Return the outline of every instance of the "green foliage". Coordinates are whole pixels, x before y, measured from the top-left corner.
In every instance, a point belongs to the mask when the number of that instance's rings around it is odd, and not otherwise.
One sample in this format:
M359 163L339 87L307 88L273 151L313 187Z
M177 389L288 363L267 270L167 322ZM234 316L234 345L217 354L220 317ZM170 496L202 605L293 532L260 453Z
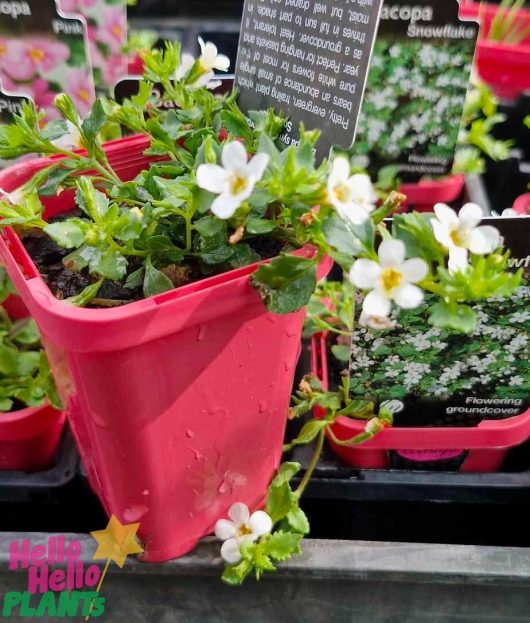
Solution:
M61 406L45 355L40 343L40 338L36 325L32 319L12 321L4 309L0 307L0 412L9 412L20 408L41 406L48 399L56 408Z

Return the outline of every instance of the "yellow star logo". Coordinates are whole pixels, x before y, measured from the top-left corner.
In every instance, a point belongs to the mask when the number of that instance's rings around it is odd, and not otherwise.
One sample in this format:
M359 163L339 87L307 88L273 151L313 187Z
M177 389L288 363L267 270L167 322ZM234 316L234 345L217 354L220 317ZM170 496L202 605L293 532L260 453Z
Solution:
M140 523L124 525L112 514L106 529L90 533L99 545L94 555L94 560L105 559L112 560L122 569L128 556L129 555L143 553L143 549L136 540L136 534L139 528Z

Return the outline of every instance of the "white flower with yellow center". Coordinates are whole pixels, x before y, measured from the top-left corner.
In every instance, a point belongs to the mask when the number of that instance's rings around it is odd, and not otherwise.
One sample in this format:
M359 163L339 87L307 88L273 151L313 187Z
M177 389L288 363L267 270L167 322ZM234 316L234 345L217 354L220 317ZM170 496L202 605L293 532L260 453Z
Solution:
M196 176L197 184L200 188L219 195L214 201L211 207L213 214L222 219L230 219L243 202L250 197L256 184L261 180L269 162L269 156L262 153L255 155L249 162L245 148L240 142L235 141L227 144L223 148L221 158L223 166L212 164L203 164L198 167Z
M359 173L352 175L349 161L344 157L337 157L333 162L332 169L329 175L327 189L329 201L335 208L342 219L350 222L355 225L360 225L367 221L371 212L375 209L378 198L368 175Z
M445 204L435 204L434 209L437 218L431 221L435 237L438 242L449 250L449 272L463 271L467 268L469 252L478 255L485 255L494 251L501 243L501 238L498 230L491 226L478 226L484 216L482 210L477 204L467 203L462 207L458 213Z
M415 285L426 277L429 271L427 263L422 258L405 259L406 250L403 241L391 239L383 241L380 245L378 253L380 262L366 259L358 259L354 264L350 272L350 279L355 286L364 290L371 290L364 300L362 311L368 316L383 318L388 317L391 310L391 301L395 302L399 307L410 309L418 307L424 299L423 291Z
M235 503L228 511L229 520L223 519L217 521L215 528L215 533L217 537L224 542L221 548L221 557L229 564L235 564L241 560L240 545L246 541L255 542L262 536L270 533L273 525L271 518L265 511L256 511L251 515L247 506L242 503Z

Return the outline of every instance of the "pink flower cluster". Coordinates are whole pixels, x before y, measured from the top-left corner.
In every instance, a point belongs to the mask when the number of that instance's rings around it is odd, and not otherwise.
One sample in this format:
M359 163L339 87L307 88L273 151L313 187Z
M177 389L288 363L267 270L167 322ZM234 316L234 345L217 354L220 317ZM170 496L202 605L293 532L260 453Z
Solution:
M90 8L95 5L97 0L60 0L60 4L61 8L64 12L74 12L79 11L85 8Z
M29 38L11 39L6 38L0 39L0 76L3 87L7 91L24 93L32 97L38 107L48 111L48 118L56 117L56 112L51 105L56 94L51 88L45 76L67 62L70 57L70 51L68 46L62 42L51 40L41 36L33 36ZM72 68L67 71L64 89L72 96L82 115L87 114L90 110L93 98L90 77L85 69Z
M126 42L127 30L126 12L120 6L106 8L103 12L97 27L89 25L88 32L90 53L93 67L101 70L104 82L108 85L113 85L127 73L127 58L122 54L123 47ZM104 54L98 44L102 44L108 51Z

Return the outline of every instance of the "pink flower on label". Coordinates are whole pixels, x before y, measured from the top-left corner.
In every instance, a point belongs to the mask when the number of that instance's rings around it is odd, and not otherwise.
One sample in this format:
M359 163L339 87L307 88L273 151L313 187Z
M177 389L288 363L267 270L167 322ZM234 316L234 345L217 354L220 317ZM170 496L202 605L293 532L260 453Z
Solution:
M70 12L81 11L85 8L89 8L95 5L96 0L60 0L59 4L63 12Z
M38 73L45 73L51 71L70 58L70 50L66 44L39 36L28 39L14 39L4 40L5 51L2 57L2 68L13 80L22 81L30 80Z
M117 54L118 55L113 55L108 59L104 65L103 75L103 79L106 85L113 86L121 79L127 76L128 70L128 66L127 57Z
M103 14L97 33L97 37L100 42L108 46L112 54L116 54L121 52L123 47L126 42L127 28L126 14L122 7L114 7L106 10Z
M0 74L0 83L3 93L17 93L17 86L11 79L7 74Z
M46 113L45 121L49 121L55 119L60 118L60 115L53 105L56 93L50 89L49 83L45 79L38 78L32 82L32 88L29 89L29 93L38 109L43 109Z
M81 117L88 115L95 99L92 81L87 72L82 69L73 69L68 72L66 84L66 89L68 93L72 98L78 110Z

